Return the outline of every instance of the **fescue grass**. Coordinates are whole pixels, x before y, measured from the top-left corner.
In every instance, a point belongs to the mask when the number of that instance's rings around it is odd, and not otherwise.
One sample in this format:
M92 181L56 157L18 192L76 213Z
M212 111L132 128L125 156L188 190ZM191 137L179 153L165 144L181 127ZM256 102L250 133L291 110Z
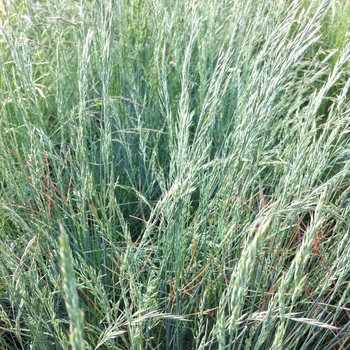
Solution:
M244 0L142 1L137 0L65 1L1 1L0 52L0 255L0 347L4 349L259 349L346 349L350 347L349 230L350 138L350 80L349 3L345 1L272 1Z

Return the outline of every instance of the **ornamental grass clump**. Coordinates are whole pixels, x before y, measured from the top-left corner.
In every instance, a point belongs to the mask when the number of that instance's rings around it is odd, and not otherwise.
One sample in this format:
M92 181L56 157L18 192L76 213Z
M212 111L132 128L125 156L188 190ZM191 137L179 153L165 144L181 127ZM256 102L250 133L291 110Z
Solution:
M0 293L0 347L4 349L236 349L347 349L350 343L349 278L350 217L349 190L350 179L349 98L350 79L349 4L345 1L310 0L144 1L11 1L1 0L0 5Z

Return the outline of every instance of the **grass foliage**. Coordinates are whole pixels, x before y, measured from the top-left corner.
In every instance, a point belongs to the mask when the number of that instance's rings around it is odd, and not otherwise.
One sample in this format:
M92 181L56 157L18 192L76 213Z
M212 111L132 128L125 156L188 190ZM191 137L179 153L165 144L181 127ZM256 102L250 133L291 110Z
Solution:
M4 349L238 349L345 349L350 347L349 231L350 199L350 64L349 1L305 0L232 0L144 1L136 0L62 1L1 0L0 49L0 348Z

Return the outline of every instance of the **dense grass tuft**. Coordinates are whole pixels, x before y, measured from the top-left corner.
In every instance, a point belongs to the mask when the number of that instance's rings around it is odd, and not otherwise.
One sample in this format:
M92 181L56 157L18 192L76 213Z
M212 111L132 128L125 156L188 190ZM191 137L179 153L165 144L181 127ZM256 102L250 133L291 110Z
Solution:
M350 347L349 270L350 101L349 97L350 79L349 2L320 0L288 1L227 0L149 1L130 0L72 1L0 1L0 11L0 330L1 349L238 349L345 349Z

